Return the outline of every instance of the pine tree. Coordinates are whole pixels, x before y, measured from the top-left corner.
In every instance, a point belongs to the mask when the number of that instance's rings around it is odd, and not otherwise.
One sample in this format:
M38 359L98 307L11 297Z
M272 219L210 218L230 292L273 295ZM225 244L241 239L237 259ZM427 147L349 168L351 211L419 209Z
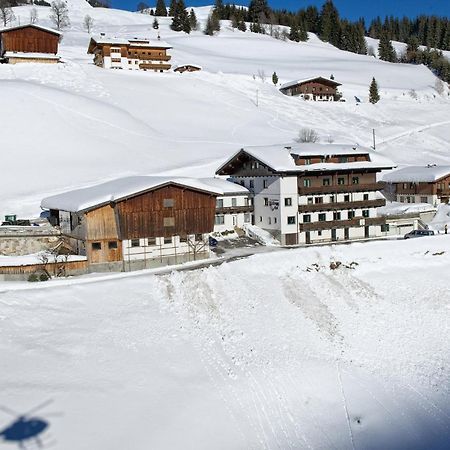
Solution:
M169 11L168 15L170 16L174 16L176 11L177 4L177 0L171 0L170 7L169 6Z
M380 97L378 89L378 85L375 79L376 78L373 78L369 90L369 102L373 104L376 104L380 99Z
M219 19L226 19L224 16L224 5L222 0L215 0L215 6L214 8L218 15Z
M175 9L174 14L170 28L174 31L183 31L190 34L191 28L189 17L187 12L185 8L184 0L178 0L175 5Z
M214 9L210 15L209 15L205 26L204 33L204 34L212 36L216 31L220 31L220 21L217 13Z
M191 30L197 30L198 28L198 23L194 10L191 8L189 15L189 19Z
M320 27L320 37L322 41L328 42L334 46L339 47L340 43L340 37L341 25L338 11L334 5L332 0L327 0L322 8L320 19L321 24Z
M157 19L156 20L156 16L155 18L152 25L153 29L159 29L159 23Z
M380 37L379 45L378 49L379 59L390 62L395 62L397 58L396 57L396 53L389 38L388 31L384 28Z
M156 17L157 16L163 16L163 17L167 16L167 12L166 5L164 0L157 0L155 12Z
M277 85L278 81L279 81L276 73L275 71L272 75L272 81L274 85Z
M243 32L247 31L247 27L245 22L242 18L238 23L237 27L239 30Z
M269 15L270 9L268 5L267 0L251 0L249 5L248 12L249 18L254 22L259 21L260 18L263 14L266 18Z

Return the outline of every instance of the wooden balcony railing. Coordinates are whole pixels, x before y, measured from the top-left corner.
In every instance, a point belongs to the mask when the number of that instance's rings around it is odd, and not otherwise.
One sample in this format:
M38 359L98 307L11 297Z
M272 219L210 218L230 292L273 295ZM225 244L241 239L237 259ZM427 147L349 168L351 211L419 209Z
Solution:
M386 219L382 217L370 218L356 217L349 220L337 220L320 222L304 223L300 224L300 232L328 230L333 229L350 228L366 226L382 225L386 223Z
M143 61L169 61L171 58L171 56L169 55L164 56L154 55L137 55L138 58Z
M216 208L216 214L229 214L248 213L253 212L254 208L253 206L249 205L245 206L241 206L221 207Z
M386 199L377 199L375 200L358 201L350 202L346 202L324 203L315 204L299 205L299 213L315 212L320 211L333 211L347 209L364 209L368 208L381 207L386 205Z
M139 64L140 69L159 70L168 70L172 67L171 66L170 64L163 64L157 63L153 64L149 63L143 63Z
M325 186L311 187L307 187L299 186L298 190L300 195L321 194L330 194L345 193L360 192L375 191L383 189L383 183L371 183L372 184L336 185Z

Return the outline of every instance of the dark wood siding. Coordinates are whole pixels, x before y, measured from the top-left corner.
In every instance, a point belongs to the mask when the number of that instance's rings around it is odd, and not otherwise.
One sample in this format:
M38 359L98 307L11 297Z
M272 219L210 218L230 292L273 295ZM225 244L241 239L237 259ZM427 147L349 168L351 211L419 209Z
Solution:
M24 28L8 31L1 34L3 52L7 51L16 52L46 53L55 54L58 52L59 36L50 32L30 27L26 27Z
M171 185L119 202L115 207L120 240L149 237L169 237L175 235L183 236L187 234L208 233L214 230L215 196L210 194L191 190L177 186ZM164 199L174 199L174 207L164 207ZM163 226L171 223L173 218L174 226Z

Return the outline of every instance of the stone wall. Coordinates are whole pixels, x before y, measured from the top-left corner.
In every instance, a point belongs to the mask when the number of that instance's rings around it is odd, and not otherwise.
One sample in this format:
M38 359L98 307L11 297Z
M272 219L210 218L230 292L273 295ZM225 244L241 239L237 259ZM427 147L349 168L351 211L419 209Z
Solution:
M0 255L9 256L18 256L36 253L47 250L53 247L59 242L61 235L60 231L51 227L0 227Z

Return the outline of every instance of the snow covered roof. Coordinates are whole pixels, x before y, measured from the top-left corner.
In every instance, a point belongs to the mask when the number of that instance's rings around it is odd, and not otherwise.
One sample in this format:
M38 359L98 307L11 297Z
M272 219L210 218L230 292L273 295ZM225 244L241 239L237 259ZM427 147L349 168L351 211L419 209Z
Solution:
M144 47L160 48L169 49L173 47L163 41L159 40L154 40L134 38L129 39L125 38L108 37L102 36L101 36L91 38L91 43L93 42L97 44L106 45L110 44L113 45L128 45Z
M381 181L392 183L403 182L433 182L450 175L450 166L427 165L429 166L410 166L401 168L384 174Z
M175 66L173 69L175 72L178 68L179 69L186 67L192 67L196 68L200 70L202 70L202 66L195 64L190 63L186 63L184 64L180 64Z
M113 180L87 188L77 189L45 198L41 202L41 207L45 209L52 209L73 212L83 211L95 208L114 201L115 202L167 185L172 184L178 185L201 191L219 195L223 195L223 190L215 186L206 183L199 179L191 178L159 176L131 176Z
M200 181L214 188L220 189L223 193L223 195L229 195L233 194L244 195L249 194L249 190L244 186L227 180L222 178L215 177L211 178L204 178L200 179Z
M298 85L305 84L305 83L317 80L322 80L328 82L337 86L341 86L341 83L339 83L326 77L318 76L319 77L305 78L307 79L294 80L283 84L280 88L281 90L289 88Z
M273 170L277 172L307 172L312 171L366 169L374 168L389 169L395 166L391 161L373 152L368 148L351 144L328 144L306 143L295 143L284 145L284 144L265 146L251 146L242 148L226 161L217 171L218 172L234 159L239 153L244 152L253 157ZM294 155L305 156L324 156L351 155L358 155L364 154L369 155L370 161L339 163L318 163L306 165L295 165Z
M35 24L24 24L26 25L22 25L6 28L4 28L0 29L0 34L15 30L31 27L38 29L58 35L62 35L62 32L59 31L51 28L45 27Z
M35 59L52 59L59 60L61 57L58 55L46 53L21 52L13 52L9 51L2 55L6 58L14 58Z

